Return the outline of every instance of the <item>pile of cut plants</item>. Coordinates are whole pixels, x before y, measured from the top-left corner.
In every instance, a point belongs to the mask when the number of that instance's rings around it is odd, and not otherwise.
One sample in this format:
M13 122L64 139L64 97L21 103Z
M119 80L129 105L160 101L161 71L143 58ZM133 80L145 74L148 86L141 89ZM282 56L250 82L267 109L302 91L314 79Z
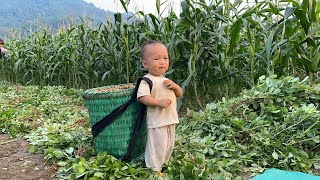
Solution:
M261 76L256 86L249 90L244 90L238 97L213 103L207 105L205 109L199 112L189 111L188 117L184 118L180 127L179 125L177 147L174 155L175 159L173 167L180 167L187 164L191 173L195 171L203 177L208 177L217 172L224 172L224 175L233 179L237 176L247 174L253 176L269 168L280 168L278 169L297 171L319 175L320 165L320 110L319 106L320 94L320 84L311 84L307 77L300 81L299 78L291 77L278 78L274 75L269 77Z
M180 123L177 128L176 143L171 161L164 166L164 176L158 179L247 179L261 173L270 168L303 172L320 176L320 84L311 82L308 78L302 79L292 77L262 76L255 87L244 91L237 97L207 104L205 108L199 111L189 110L181 116ZM59 168L57 176L61 179L148 179L156 178L152 172L146 168L143 162L123 162L106 153L95 154L90 130L88 112L84 106L84 101L81 96L82 90L72 89L67 89L61 86L47 87L13 85L5 82L0 82L0 130L12 136L23 135L30 143L30 152L43 154L48 163L56 164Z

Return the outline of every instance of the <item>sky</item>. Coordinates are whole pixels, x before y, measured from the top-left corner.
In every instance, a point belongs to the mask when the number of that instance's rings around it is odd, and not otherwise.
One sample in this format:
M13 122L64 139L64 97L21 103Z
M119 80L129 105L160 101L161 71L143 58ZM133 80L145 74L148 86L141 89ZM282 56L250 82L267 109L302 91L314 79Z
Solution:
M156 0L130 0L129 8L128 8L130 12L136 13L134 12L143 11L146 15L146 13L150 13L157 14L156 5ZM118 12L122 13L125 12L120 1L121 0L84 0L85 2L92 3L97 7L106 10L114 12ZM180 1L178 0L167 0L167 3L160 7L160 11L164 10L166 6L169 6L173 8L174 12L179 13L180 11ZM166 9L162 15L164 16L169 13ZM163 0L159 0L161 1L161 3L166 1Z

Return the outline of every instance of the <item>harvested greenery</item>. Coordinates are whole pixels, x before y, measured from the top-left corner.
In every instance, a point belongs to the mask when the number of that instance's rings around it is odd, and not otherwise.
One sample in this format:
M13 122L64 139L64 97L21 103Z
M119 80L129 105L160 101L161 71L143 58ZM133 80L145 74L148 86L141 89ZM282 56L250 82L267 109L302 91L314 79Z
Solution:
M277 168L312 173L312 170L319 170L314 172L319 174L320 164L320 113L319 109L320 89L320 84L310 85L306 79L300 82L298 78L290 77L286 77L282 79L278 79L274 76L267 77L261 76L257 86L250 90L243 91L239 97L231 99L227 101L223 100L219 102L208 104L204 110L199 112L190 111L188 118L183 119L179 129L178 139L175 153L174 154L175 159L173 167L183 167L188 162L190 172L194 172L194 176L204 173L206 177L213 173L218 171L225 172L231 176L237 175L245 172L256 173L261 172L267 168ZM187 159L192 159L192 161L185 161Z
M190 110L180 121L177 131L176 146L171 161L164 166L165 178L170 179L241 179L261 173L266 169L273 168L292 170L320 175L320 113L319 109L320 89L320 84L312 84L307 78L301 81L294 77L277 78L273 76L268 77L262 76L256 86L252 89L243 91L238 97L209 104L202 111L196 112ZM59 165L60 179L146 179L155 178L153 173L145 167L144 162L125 163L105 153L95 155L88 120L87 110L83 106L83 100L81 96L81 90L67 89L60 86L40 88L36 86L21 86L0 82L0 98L4 100L0 104L0 128L2 132L14 135L26 133L26 138L31 144L30 151L44 154L47 161Z

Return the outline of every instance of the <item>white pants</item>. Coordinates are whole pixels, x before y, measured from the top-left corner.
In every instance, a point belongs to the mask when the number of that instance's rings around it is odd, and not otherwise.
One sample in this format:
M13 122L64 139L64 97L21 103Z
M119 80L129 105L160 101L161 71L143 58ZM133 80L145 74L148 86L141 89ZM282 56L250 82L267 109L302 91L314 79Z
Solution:
M171 124L173 125L163 126L165 127L154 128L148 129L147 135L147 139L145 153L145 162L147 167L150 168L155 171L161 171L162 169L162 165L167 162L168 162L171 156L174 147L175 135L175 124Z

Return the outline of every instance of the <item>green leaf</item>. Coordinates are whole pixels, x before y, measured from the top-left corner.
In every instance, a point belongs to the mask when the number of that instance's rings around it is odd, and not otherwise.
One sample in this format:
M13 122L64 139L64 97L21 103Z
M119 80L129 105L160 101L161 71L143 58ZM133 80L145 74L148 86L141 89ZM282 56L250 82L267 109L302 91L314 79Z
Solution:
M285 15L284 18L286 19L293 14L296 8L294 7L286 7L285 11Z
M120 1L121 3L123 8L124 8L126 12L128 12L127 5L127 1L121 0Z
M87 169L83 166L79 166L78 169L79 174L80 173L84 173L86 170Z
M313 142L318 143L320 143L320 136L316 136L312 138Z
M211 156L212 154L213 156L214 152L212 148L209 148L209 151L208 151Z
M54 152L52 153L55 157L60 158L64 156L64 155L63 151L59 150L54 150L56 151L52 151Z
M135 169L130 166L129 166L128 170L131 175L133 175L135 171Z
M124 171L128 169L128 166L123 166L121 169L121 171Z
M100 172L95 172L94 175L94 177L97 177L104 178L104 173Z
M274 94L279 94L281 91L282 90L278 88L274 90L273 93Z
M279 156L275 151L272 153L272 157L277 160L278 160Z
M236 50L234 50L236 46L239 42L240 38L240 33L242 26L243 22L242 18L238 18L240 19L237 19L235 23L231 26L230 35L231 37L230 42L230 46L229 53L227 54L233 55L235 51Z
M74 148L72 147L70 147L64 150L69 154L72 154L74 152Z
M276 113L274 114L281 112L281 110L273 110L275 111L271 111L271 113Z
M57 164L62 167L66 166L68 163L64 161L59 161Z
M229 155L226 151L222 151L223 156L225 157L229 157Z
M157 13L160 14L160 3L161 5L160 0L156 0L156 5Z

